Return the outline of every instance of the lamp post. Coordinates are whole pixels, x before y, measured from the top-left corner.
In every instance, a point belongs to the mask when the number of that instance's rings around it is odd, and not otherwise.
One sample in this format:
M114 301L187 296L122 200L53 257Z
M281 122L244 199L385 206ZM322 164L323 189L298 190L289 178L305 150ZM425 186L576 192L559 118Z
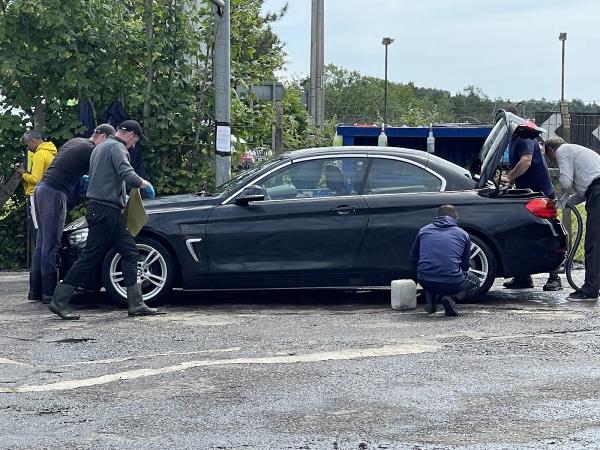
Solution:
M383 37L382 43L385 47L385 70L384 93L384 107L383 124L384 128L387 123L387 100L388 78L388 46L394 42L394 39L389 37Z
M559 39L562 43L562 55L561 76L561 102L564 102L564 79L565 57L565 43L567 39L567 33L562 31L559 35Z

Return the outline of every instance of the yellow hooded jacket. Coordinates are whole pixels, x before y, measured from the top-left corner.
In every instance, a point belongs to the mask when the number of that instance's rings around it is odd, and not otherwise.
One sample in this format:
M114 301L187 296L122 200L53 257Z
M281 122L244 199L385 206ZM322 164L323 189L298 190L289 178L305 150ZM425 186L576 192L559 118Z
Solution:
M57 150L55 146L52 142L42 142L37 148L30 159L31 163L29 172L25 172L22 177L24 182L24 187L26 195L33 195L36 186L41 180L47 168L49 167L57 153Z

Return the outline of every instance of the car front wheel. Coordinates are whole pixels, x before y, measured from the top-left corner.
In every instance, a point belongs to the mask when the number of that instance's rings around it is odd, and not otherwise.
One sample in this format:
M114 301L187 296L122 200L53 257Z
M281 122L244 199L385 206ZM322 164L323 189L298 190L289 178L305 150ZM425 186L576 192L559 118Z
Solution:
M495 256L487 244L479 238L471 235L470 271L473 273L480 279L480 286L472 295L468 296L468 300L478 299L484 296L489 290L495 281L497 266Z
M139 252L138 265L137 263L138 281L142 287L143 298L146 304L153 306L161 304L171 292L174 279L174 266L171 254L163 245L152 239L145 237L139 237L136 242ZM111 298L121 305L127 305L127 294L122 271L122 259L120 254L112 250L107 253L102 265L102 278L104 286Z

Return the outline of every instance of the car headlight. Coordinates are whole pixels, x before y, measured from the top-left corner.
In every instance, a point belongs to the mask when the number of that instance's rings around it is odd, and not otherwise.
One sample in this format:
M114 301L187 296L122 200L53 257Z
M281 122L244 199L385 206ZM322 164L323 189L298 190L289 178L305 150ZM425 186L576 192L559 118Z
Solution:
M69 244L73 246L79 246L85 243L87 239L88 235L88 228L81 228L69 234L68 237Z

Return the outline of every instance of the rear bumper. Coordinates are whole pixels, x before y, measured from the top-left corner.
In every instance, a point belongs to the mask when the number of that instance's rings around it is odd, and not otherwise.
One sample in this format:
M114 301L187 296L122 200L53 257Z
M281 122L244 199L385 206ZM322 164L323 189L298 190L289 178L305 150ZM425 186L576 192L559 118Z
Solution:
M557 219L543 220L519 229L513 237L505 242L503 259L504 277L541 273L545 273L555 270L564 262L567 251L567 235L561 222Z

